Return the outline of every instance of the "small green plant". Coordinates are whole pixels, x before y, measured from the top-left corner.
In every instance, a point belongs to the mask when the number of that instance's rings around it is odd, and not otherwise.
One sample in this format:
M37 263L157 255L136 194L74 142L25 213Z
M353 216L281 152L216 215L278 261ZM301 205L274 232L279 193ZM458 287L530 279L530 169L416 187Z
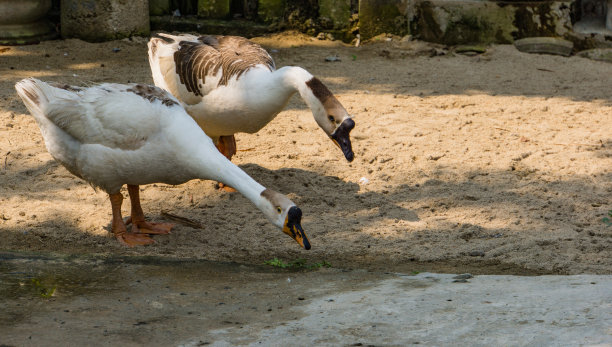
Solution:
M609 210L608 213L608 217L605 217L601 220L608 226L612 226L612 210Z
M286 268L290 265L286 263L285 263L277 258L273 258L275 259L268 260L264 262L264 264L276 267L282 268Z
M306 259L300 258L297 259L288 263L287 263L277 258L273 258L275 259L268 260L263 263L267 265L285 269L285 268L298 269L317 269L323 267L331 267L330 263L326 261L322 261L317 263L312 264L308 264Z
M355 61L357 58L357 56L353 54L354 55L351 55L353 61Z
M31 282L37 294L38 295L44 298L48 298L52 297L55 292L56 288L57 287L47 287L41 283L39 279L31 279Z

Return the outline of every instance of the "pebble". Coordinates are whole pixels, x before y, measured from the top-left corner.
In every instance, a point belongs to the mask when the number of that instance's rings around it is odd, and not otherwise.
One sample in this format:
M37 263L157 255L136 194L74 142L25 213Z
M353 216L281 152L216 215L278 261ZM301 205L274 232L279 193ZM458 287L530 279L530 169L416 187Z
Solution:
M469 253L469 255L473 257L477 257L478 256L483 257L485 256L485 252L481 250L474 250Z
M473 275L469 273L462 273L464 274L460 274L453 277L453 279L459 279L457 280L468 279L473 278Z

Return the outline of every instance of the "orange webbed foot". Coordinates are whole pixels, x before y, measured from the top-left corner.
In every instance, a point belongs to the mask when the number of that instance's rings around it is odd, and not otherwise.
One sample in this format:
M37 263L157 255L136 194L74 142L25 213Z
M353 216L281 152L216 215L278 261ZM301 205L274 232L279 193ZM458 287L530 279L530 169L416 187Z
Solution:
M146 245L155 243L155 241L145 234L139 234L129 233L125 233L116 235L116 238L120 243L129 247Z
M149 222L142 220L143 221L138 221L132 225L132 233L137 234L154 234L156 235L169 234L171 230L174 226L174 224L168 223L157 223ZM128 217L125 222L126 225L132 223L132 218Z
M220 190L225 192L232 193L237 191L236 189L221 182L218 182L217 187Z
M160 235L165 234L169 234L171 230L174 226L174 224L168 223L160 223L143 222L132 225L132 233L151 234Z

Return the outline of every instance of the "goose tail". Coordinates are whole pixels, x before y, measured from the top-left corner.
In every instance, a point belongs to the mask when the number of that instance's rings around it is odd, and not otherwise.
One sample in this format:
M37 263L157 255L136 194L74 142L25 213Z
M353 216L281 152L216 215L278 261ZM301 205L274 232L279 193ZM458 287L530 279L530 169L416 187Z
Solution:
M174 58L175 52L179 50L180 43L184 41L194 41L198 38L193 35L185 34L179 36L161 33L157 33L156 37L151 38L148 43L148 57L153 79L155 85L173 94L178 97L174 79L178 78L175 71L176 68Z
M49 103L49 101L43 89L46 84L43 82L34 78L26 78L16 83L15 87L18 94L31 114L38 120L45 118L45 111Z
M77 93L83 89L65 84L51 82L47 83L31 77L22 80L16 83L15 88L18 94L32 115L39 121L44 118L48 118L49 113L53 111L54 105L58 103L67 104L75 104L78 98Z
M161 71L160 61L160 57L163 51L167 50L166 47L168 43L162 39L153 37L149 40L148 45L148 53L149 63L151 70L153 79L155 85L163 89L168 90L165 81L164 77Z
M54 122L53 115L61 116L63 108L78 108L78 96L75 92L79 89L67 85L52 83L53 85L44 82L33 78L26 78L16 83L15 87L19 96L23 101L26 107L35 119L40 129L47 148L54 158L66 166L72 172L70 163L74 161L80 145L73 137L69 135Z

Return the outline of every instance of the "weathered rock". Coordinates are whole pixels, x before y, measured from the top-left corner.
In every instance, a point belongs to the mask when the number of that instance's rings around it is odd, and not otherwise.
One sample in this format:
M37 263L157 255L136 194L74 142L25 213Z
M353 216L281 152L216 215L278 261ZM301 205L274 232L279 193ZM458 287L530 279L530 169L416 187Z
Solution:
M413 24L413 32L418 38L428 41L452 45L478 43L510 43L513 39L512 34L516 29L513 24L515 10L514 6L500 6L494 2L482 1L430 1L419 3L416 11L417 15Z
M590 49L592 50L587 50L579 52L577 55L583 57L594 60L603 61L612 63L612 49Z
M61 0L61 33L64 38L78 38L92 42L96 42L119 39L135 35L140 36L148 36L150 31L149 20L149 5L148 0L135 0L131 1L115 0Z
M459 280L465 279L464 280L470 279L474 277L472 274L468 273L465 273L457 275L451 278Z
M511 43L518 38L538 36L553 36L564 37L572 32L571 12L569 1L515 2L500 2L477 0L437 0L419 1L397 0L361 0L359 4L360 33L362 39L368 39L382 33L390 33L398 35L412 34L418 39L447 45L501 43Z
M409 19L413 3L408 0L361 0L359 3L359 18L361 39L366 40L382 33L393 33L401 36L409 34Z
M52 29L52 25L46 20L45 16L51 7L51 0L4 0L0 2L0 44L25 44L38 42L42 39L50 38L55 33Z
M480 45L460 45L456 47L455 47L454 51L457 53L465 53L469 54L470 53L481 54L486 52L486 46Z
M519 51L529 53L537 53L569 56L573 49L573 43L564 39L552 37L530 37L514 41L514 45Z
M485 256L485 252L481 250L476 250L469 252L469 256L476 257L483 257Z
M228 17L230 13L230 0L198 0L198 16L203 18L212 19L224 19Z

